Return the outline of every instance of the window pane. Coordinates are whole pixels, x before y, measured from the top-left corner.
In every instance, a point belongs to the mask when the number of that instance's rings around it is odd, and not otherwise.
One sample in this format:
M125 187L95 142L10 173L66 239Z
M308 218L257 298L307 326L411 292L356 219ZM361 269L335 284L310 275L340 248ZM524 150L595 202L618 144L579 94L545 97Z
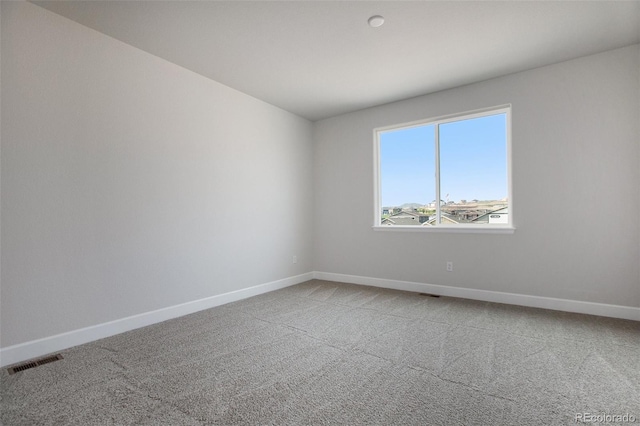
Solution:
M441 224L446 225L454 225L460 223L483 224L508 224L508 189L506 123L506 114L497 114L489 116L446 123L439 125L440 170L440 184L443 203L441 210Z
M398 226L428 226L427 222L435 216L435 125L430 125L384 132L380 134L380 167L381 225Z

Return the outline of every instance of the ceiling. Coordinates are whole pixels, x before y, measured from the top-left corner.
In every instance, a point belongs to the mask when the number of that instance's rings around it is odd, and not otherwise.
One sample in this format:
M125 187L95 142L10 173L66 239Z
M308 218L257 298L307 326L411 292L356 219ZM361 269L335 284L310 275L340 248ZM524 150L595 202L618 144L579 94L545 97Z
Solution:
M112 1L33 1L40 6L209 78L313 121L368 107L417 96L640 42L640 1L535 1L529 2L381 1ZM386 23L378 28L369 27L366 20L374 14L384 15Z

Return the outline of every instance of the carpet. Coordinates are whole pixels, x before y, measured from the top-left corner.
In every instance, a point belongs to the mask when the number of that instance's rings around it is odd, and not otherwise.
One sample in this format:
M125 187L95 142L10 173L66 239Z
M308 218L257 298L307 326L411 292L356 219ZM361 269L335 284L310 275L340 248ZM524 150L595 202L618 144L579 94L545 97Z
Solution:
M624 420L620 418L594 416L629 416L640 424L640 322L444 297L435 298L414 293L316 280L301 284L132 331L62 351L64 359L11 375L4 368L0 374L0 419L4 425L312 425L328 424L373 425L532 425L575 424L577 419Z

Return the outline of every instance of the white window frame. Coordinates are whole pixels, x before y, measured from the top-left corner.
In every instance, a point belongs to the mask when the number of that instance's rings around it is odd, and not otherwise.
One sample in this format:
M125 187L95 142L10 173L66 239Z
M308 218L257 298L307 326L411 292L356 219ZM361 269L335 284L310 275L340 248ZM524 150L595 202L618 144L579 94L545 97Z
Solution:
M511 134L511 104L492 107L437 117L406 123L376 128L373 130L374 150L374 222L373 227L374 231L427 232L474 233L489 233L510 234L515 232L513 217L512 153ZM389 226L381 225L381 209L380 142L380 135L385 132L422 126L432 125L436 126L447 123L493 115L506 114L506 146L508 198L507 202L509 215L507 224L466 224L448 225L440 223L440 205L436 206L437 226L405 226L399 225ZM435 172L436 200L440 200L439 137L439 132L435 131L435 148L436 167Z

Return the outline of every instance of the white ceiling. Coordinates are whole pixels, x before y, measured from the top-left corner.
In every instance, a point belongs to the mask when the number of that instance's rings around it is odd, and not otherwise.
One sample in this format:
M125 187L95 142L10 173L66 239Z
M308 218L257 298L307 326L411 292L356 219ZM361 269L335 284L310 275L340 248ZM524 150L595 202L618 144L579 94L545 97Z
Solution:
M640 1L553 2L549 1L518 2L362 1L95 1L34 1L38 5L207 77L311 120L316 120L364 108L433 92L640 42ZM370 28L366 21L373 14L383 15L387 21L381 28Z

